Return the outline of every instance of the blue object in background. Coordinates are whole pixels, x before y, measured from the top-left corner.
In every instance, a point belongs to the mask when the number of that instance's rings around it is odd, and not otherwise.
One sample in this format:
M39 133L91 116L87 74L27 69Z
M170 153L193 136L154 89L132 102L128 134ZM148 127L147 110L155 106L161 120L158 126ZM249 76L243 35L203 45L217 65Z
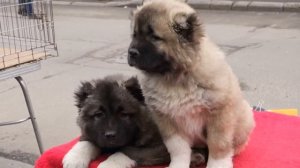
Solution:
M19 8L19 12L18 13L24 16L29 16L33 15L33 0L19 0L19 4L20 4Z

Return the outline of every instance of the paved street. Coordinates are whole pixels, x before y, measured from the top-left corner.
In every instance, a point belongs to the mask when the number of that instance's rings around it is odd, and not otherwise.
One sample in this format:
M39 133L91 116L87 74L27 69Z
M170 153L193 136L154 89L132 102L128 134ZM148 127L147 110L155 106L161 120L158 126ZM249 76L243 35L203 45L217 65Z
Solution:
M135 69L130 68L126 63L127 48L130 41L130 23L128 19L129 9L120 8L60 7L54 7L56 35L60 57L49 59L43 62L42 70L23 76L27 81L44 144L45 149L66 142L80 134L75 122L77 111L74 105L73 93L81 81L99 78L109 74L120 73L129 74L136 74ZM299 85L300 81L299 68L300 59L299 55L300 51L300 13L278 13L219 11L198 11L205 24L205 29L214 41L222 47L227 54L228 61L239 78L246 97L253 106L262 103L265 108L300 108L300 92ZM13 159L32 164L38 153L38 149L33 135L31 126L29 122L20 125L1 127L0 132L0 157ZM0 119L6 121L26 116L27 112L20 88L14 80L0 81Z
M3 158L0 157L0 159L1 167L6 168L30 168L34 167L32 165L23 163L19 161L10 160Z

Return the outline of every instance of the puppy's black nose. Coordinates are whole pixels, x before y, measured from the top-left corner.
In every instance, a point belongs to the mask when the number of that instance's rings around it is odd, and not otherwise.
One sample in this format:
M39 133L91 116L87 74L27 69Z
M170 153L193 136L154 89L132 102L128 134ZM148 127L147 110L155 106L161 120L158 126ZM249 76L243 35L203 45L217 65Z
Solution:
M128 51L128 56L129 54L130 59L135 59L139 57L140 55L139 51L138 50L134 48L130 48Z
M109 139L115 138L116 134L116 132L114 131L109 131L105 132L105 137Z

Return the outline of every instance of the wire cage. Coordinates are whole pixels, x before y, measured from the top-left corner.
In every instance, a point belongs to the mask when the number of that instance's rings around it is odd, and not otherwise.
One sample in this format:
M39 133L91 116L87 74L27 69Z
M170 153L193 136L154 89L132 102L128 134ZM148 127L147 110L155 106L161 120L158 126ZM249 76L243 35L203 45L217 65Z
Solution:
M0 0L0 70L26 63L39 60L44 59L50 56L58 56L57 47L55 41L55 35L53 15L52 0Z

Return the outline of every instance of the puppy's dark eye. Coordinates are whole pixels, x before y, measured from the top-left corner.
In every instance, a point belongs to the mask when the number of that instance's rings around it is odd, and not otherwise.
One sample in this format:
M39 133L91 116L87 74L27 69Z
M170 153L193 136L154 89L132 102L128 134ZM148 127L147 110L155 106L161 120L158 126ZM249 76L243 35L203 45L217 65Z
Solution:
M93 116L95 118L100 118L104 117L104 113L100 111L96 112Z
M126 119L130 118L132 115L131 113L126 113L124 107L122 106L118 106L117 109L118 114L119 113L121 118Z
M162 41L164 40L160 37L154 34L152 35L151 36L151 40L156 41Z
M105 108L103 106L99 106L99 108L97 112L94 112L96 113L92 116L95 118L100 118L104 116L105 114Z

